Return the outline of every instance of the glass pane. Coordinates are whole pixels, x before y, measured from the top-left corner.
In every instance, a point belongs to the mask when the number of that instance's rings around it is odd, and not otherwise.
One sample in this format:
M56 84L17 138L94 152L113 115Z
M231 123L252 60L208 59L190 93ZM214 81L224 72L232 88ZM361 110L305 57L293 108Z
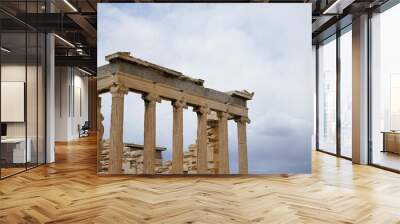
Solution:
M400 5L397 5L392 8L380 14L375 15L372 19L372 62L372 120L372 163L393 169L400 170L400 75L400 64L398 58L398 52L400 52L400 42L399 44L400 34L398 31L398 21L400 21Z
M352 35L351 30L340 37L340 66L341 70L340 87L340 108L341 112L340 116L341 124L341 155L351 158L352 156Z
M1 155L2 177L8 176L25 170L26 162L30 160L30 151L26 152L26 137L25 102L26 80L27 69L26 64L26 34L22 32L18 33L2 33L1 38L2 51L1 64L1 122L2 126L1 149Z
M0 19L7 20L7 23L0 23L1 37L1 57L0 61L1 67L1 104L2 140L0 146L0 158L1 178L35 166L39 163L44 163L45 159L45 102L45 77L44 73L45 55L45 35L38 32L20 21L28 18L25 13L43 13L45 9L45 0L38 1L1 1L0 7L10 12L21 20L14 19L5 14L0 11ZM30 20L33 24L35 21Z
M37 152L38 146L37 139L38 125L38 121L37 117L38 115L37 106L38 90L37 86L38 82L38 66L37 68L38 59L37 55L38 51L37 47L38 43L38 37L36 32L28 32L27 35L27 83L26 81L27 89L26 101L27 105L26 109L27 111L27 149L29 158L27 164L28 168L33 167L37 165L37 160L38 156Z
M319 103L318 102L319 109L319 149L332 153L336 153L336 43L335 39L323 45L318 48L318 59L319 71L319 99L318 97Z

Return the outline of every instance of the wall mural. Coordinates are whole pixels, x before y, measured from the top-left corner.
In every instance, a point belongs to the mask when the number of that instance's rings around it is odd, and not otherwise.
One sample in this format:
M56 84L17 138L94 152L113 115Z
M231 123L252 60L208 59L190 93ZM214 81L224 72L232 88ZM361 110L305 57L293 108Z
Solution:
M311 153L313 94L313 75L311 71L311 27L308 23L311 8L307 5L295 4L105 4L99 4L98 57L98 128L98 172L102 174L253 174L276 173L308 173L311 169ZM299 30L299 37L291 38L292 29ZM280 9L285 10L285 14L279 13Z

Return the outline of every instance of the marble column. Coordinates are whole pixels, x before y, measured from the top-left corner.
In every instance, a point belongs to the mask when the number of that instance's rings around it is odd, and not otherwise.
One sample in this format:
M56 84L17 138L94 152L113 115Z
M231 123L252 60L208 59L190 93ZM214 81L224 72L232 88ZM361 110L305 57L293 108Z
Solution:
M171 173L174 174L182 174L183 172L183 109L186 108L185 102L181 101L174 101L176 102L172 102L173 108L173 141L172 162L172 166Z
M158 95L150 93L142 96L145 103L144 131L144 141L143 164L143 174L154 174L155 155L156 139L156 103L162 101Z
M122 173L122 160L124 143L123 142L123 137L124 105L124 95L128 94L128 89L122 85L111 86L110 91L112 95L111 121L110 130L110 140L109 165L108 172L111 174L118 174Z
M210 110L206 107L202 106L194 109L194 110L197 114L198 119L197 136L197 173L200 174L207 174L208 172L207 145L207 115L209 111Z
M218 117L218 170L219 174L229 174L229 161L228 140L228 116L229 116L227 112L219 112L217 113Z
M235 120L237 124L238 138L238 146L239 170L239 174L248 174L248 164L247 145L247 140L246 125L249 121L249 119L245 117L241 117L236 119Z

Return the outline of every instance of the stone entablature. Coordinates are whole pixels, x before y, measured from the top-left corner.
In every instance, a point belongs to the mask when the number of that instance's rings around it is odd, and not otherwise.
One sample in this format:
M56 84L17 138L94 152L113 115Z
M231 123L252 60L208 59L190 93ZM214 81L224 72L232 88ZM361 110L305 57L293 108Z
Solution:
M204 81L186 76L179 72L138 59L125 52L119 52L105 57L110 63L98 68L98 93L111 92L112 96L110 139L109 173L114 174L122 172L123 136L123 121L124 95L131 91L142 94L145 107L143 166L143 174L151 174L155 172L155 156L156 104L162 100L170 100L173 108L173 151L171 173L183 174L183 110L189 106L194 107L193 111L197 113L198 121L197 141L196 145L197 153L196 169L198 174L209 174L208 155L207 145L209 141L207 134L208 126L208 115L212 113L217 115L216 123L218 127L218 154L214 157L219 159L214 170L222 174L229 173L228 132L227 120L234 119L238 128L239 173L244 174L248 172L246 125L249 121L247 105L247 100L252 100L253 94L246 91L240 91L222 92L204 87Z

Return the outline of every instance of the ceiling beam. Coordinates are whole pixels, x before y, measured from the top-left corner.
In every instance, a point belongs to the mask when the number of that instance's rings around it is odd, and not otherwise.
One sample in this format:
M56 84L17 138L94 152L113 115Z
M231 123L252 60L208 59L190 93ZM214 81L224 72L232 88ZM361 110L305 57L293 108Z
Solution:
M96 39L97 37L97 32L96 28L91 25L86 18L79 14L75 14L75 13L73 14L68 14L68 17L73 21L80 27L81 27L84 32L91 38L88 39ZM93 46L93 43L92 44Z
M55 65L58 66L64 66L81 67L85 67L90 68L90 69L95 71L97 66L97 61L95 57L91 56L55 56Z
M323 14L342 14L345 8L346 8L354 2L356 0L337 0L335 1L334 1L327 7L326 8L323 12Z

